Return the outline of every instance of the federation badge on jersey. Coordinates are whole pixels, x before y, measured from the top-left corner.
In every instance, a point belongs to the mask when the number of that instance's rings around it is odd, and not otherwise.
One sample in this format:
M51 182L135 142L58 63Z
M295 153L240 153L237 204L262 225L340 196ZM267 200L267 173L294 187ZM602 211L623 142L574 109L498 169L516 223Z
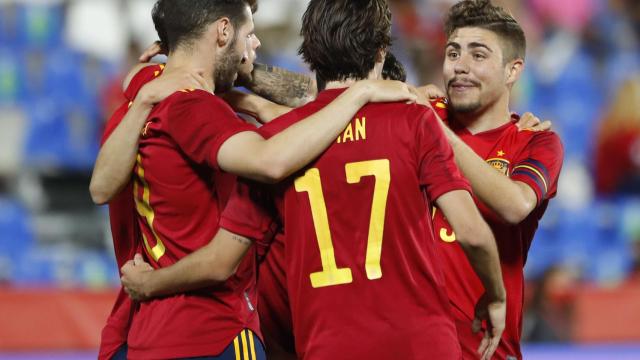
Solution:
M504 175L508 175L508 170L510 162L508 160L500 158L494 158L486 160L486 162L498 171L504 174Z
M434 111L442 121L447 122L448 118L448 100L445 98L436 98L438 99L431 100L429 101L431 106Z

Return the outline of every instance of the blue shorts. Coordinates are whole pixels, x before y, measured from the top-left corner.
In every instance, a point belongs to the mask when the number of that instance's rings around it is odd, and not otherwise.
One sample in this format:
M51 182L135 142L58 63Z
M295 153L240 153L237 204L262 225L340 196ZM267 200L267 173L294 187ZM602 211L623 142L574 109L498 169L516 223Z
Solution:
M224 352L216 356L194 357L185 359L212 360L266 360L265 349L260 339L249 329L245 329L237 336L225 350Z
M128 347L127 344L123 344L113 356L111 359L112 360L127 360Z
M185 360L191 359L206 360L266 360L265 349L260 339L249 329L245 329L240 333L222 353L216 356L209 356L185 358ZM110 360L127 360L127 354L128 348L126 344L124 344L119 349L115 355Z

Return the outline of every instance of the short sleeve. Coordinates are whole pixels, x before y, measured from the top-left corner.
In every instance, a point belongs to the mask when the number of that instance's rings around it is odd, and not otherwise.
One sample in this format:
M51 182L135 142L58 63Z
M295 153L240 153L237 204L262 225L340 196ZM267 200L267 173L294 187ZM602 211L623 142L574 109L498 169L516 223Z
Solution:
M228 105L216 96L201 90L181 92L171 96L176 96L171 104L167 116L167 123L166 130L186 156L196 163L208 165L212 169L219 170L217 158L218 152L223 143L234 135L246 131L256 131L255 127L244 122L236 115Z
M271 191L269 187L265 185L252 182L248 180L240 179L236 184L226 207L221 216L220 223L221 227L231 232L254 240L259 243L266 244L271 241L278 227L277 215Z
M114 112L105 125L105 128L100 143L102 147L109 137L115 130L122 120L126 114L128 110L129 106L128 102L124 103Z
M124 93L124 95L127 101L120 106L112 115L107 122L101 140L101 144L102 146L120 123L126 114L131 105L131 101L133 101L142 87L153 79L161 74L164 67L164 65L150 65L139 70L133 77Z
M419 180L421 185L425 187L430 200L434 201L442 195L448 192L458 190L464 190L471 193L470 184L462 175L455 163L453 151L443 131L442 126L434 115L433 110L425 108L418 123L416 132L418 149L419 173Z
M162 72L164 68L164 64L153 65L147 66L139 70L132 78L127 88L124 93L125 97L128 101L133 101L142 87L149 82L159 76Z
M534 190L539 204L543 201L552 198L556 194L559 175L562 167L564 150L561 142L558 136L554 132L548 131L536 133L527 146L521 157L512 168L511 179L515 181L519 181L527 184Z

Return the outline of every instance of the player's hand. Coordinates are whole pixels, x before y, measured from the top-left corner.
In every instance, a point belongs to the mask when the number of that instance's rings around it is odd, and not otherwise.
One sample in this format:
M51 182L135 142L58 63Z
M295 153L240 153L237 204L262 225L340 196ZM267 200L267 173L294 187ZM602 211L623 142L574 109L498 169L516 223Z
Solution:
M171 69L167 69L157 78L143 86L136 99L147 105L153 105L158 103L165 99L177 91L188 89L198 89L210 92L213 92L210 85L208 84L203 75L203 71L198 69L176 68Z
M126 292L133 300L142 301L149 298L148 293L145 286L147 283L149 275L154 271L153 267L144 261L140 254L136 254L133 260L129 260L121 269L121 282Z
M167 55L163 45L160 41L156 41L146 49L144 51L140 56L138 60L142 63L146 63L150 61L151 59L157 55Z
M537 117L531 113L527 112L521 116L520 120L515 125L522 131L526 130L529 131L546 131L551 129L552 125L551 121L542 121Z
M419 93L424 95L427 99L432 100L440 98L446 97L446 95L443 90L442 90L438 87L437 86L432 84L427 85L416 88Z
M502 300L497 301L491 300L485 293L476 305L475 312L475 317L473 321L472 328L473 332L477 333L483 329L482 324L486 320L486 327L484 330L484 336L478 349L478 353L482 360L489 360L495 352L498 346L505 327L506 311L506 301Z
M418 97L411 89L411 87L405 83L399 81L383 80L363 80L358 82L355 86L363 86L367 95L367 102L392 102L405 101L408 103L415 103Z

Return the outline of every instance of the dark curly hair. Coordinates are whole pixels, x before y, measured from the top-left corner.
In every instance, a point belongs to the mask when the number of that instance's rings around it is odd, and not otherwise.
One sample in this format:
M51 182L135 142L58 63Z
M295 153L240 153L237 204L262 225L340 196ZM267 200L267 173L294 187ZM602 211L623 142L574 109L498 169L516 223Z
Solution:
M366 78L375 65L379 50L388 48L391 44L391 14L386 0L311 0L304 15L301 33L303 40L299 53L310 67L316 74L319 84L325 84L330 81L341 81L351 78L359 80Z
M202 35L206 27L223 17L228 17L236 30L246 20L244 11L246 6L250 7L253 13L257 10L257 0L158 0L155 4L152 11L152 18L162 46L166 52L173 52L179 45L187 44Z
M457 29L467 27L476 27L485 29L493 32L497 34L503 43L504 63L520 58L524 60L526 53L526 39L523 30L513 16L501 7L491 4L490 0L464 0L454 5L448 12L445 22L445 32L448 39Z
M382 78L386 80L395 80L403 82L406 82L406 71L402 63L397 59L393 53L387 52L384 65L382 71Z

